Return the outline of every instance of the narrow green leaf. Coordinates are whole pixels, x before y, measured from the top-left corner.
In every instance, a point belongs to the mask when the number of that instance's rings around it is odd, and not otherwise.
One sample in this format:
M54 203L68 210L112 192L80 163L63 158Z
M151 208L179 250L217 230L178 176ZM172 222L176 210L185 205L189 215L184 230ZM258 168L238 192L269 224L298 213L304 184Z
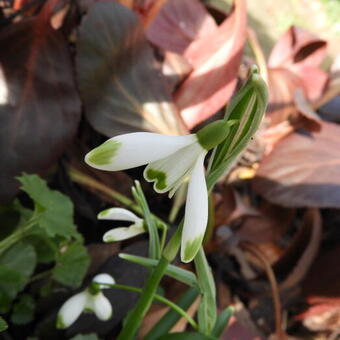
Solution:
M197 279L195 274L189 271L173 265L168 265L165 274L171 277L192 287L198 287ZM120 253L119 257L128 261L136 263L144 266L153 268L157 266L159 261L154 259L150 259L145 257L137 256L128 254Z
M229 134L222 144L215 148L209 164L208 171L207 185L210 190L217 181L229 168L237 159L245 148L252 137L258 128L261 122L266 109L268 99L267 86L259 74L257 68L253 67L251 70L250 75L246 83L231 101L227 108L225 119L240 122L231 126Z
M158 338L157 340L218 340L217 338L213 337L198 333L192 332L182 332L178 333L173 333L164 335Z
M13 311L11 317L11 321L16 324L23 325L28 323L32 321L34 316L35 302L32 296L27 294L23 294L20 298L18 302L15 303L13 307Z
M198 311L198 318L199 330L204 334L211 334L216 321L217 314L216 301L216 293L214 280L212 274L211 269L208 263L203 250L201 247L194 260L200 289L201 290L202 298Z
M144 340L154 340L159 339L160 336L165 334L177 323L180 318L180 316L177 312L172 309L170 309L160 320L151 330L144 338ZM195 300L199 294L198 288L190 288L184 293L176 304L184 310L187 310L192 304Z
M151 214L150 210L144 195L143 191L139 182L135 180L135 186L132 190L135 199L140 206L143 212L144 220L146 224L148 231L150 239L149 244L149 257L153 259L160 259L161 253L159 236L156 224L154 219Z
M75 288L80 286L85 275L90 261L89 256L86 249L82 244L78 243L74 243L69 245L65 252L62 253L57 260L56 266L53 270L53 278L57 281L65 285Z
M221 336L224 330L227 326L231 317L232 316L234 312L234 308L231 306L229 306L220 313L217 318L215 326L212 332L212 335L218 338Z
M8 327L8 325L6 321L0 316L0 332L1 332L5 331Z
M36 175L31 175L25 174L17 178L21 184L21 189L27 193L35 203L35 211L39 217L37 221L38 225L45 230L50 237L53 237L57 235L67 238L74 237L79 237L73 222L73 205L71 201L68 197L57 191L49 189L45 181Z

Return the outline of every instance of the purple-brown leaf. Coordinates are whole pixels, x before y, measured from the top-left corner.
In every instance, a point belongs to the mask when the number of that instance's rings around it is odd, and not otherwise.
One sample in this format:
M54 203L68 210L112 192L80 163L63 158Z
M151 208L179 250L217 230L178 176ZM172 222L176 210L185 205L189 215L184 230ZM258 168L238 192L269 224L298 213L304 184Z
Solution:
M295 132L281 140L275 147L273 151L267 156L261 162L254 181L254 187L256 191L262 195L268 200L277 204L290 207L331 207L340 208L340 202L340 128L337 124L322 122L322 127L320 132L311 133L303 132Z
M72 65L66 41L61 33L52 29L46 18L41 16L33 19L28 19L9 26L2 30L0 36L0 69L3 76L0 80L1 93L0 98L0 107L1 123L0 128L1 188L0 201L7 201L14 196L18 188L18 184L14 177L23 172L42 172L50 167L58 158L69 143L76 131L80 117L80 103L74 84Z

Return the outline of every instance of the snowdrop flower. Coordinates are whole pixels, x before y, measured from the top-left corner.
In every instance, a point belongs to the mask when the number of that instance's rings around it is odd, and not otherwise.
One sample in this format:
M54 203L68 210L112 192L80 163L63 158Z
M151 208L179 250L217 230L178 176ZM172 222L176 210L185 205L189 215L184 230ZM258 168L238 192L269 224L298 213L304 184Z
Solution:
M98 319L105 321L111 318L112 314L112 307L110 301L103 295L101 289L111 288L105 284L114 284L115 280L108 274L102 273L104 274L99 274L94 277L91 284L83 291L71 297L64 303L59 311L57 319L57 328L62 329L67 328L76 321L82 312L94 312Z
M170 198L184 181L189 179L181 244L181 258L183 262L189 262L193 259L200 247L204 236L208 218L208 196L204 170L204 159L208 151L223 141L229 133L229 124L224 120L218 120L206 126L195 134L180 136L170 136L153 133L141 132L119 135L108 140L87 154L85 160L88 165L101 170L116 171L132 168L148 164L144 171L144 178L150 182L154 182L154 188L156 192L161 193L169 192Z
M106 232L103 237L103 242L111 242L124 240L135 236L145 232L143 219L140 218L133 213L126 209L120 208L111 208L98 213L98 219L109 220L115 220L132 222L133 224L128 227L120 227L112 229Z

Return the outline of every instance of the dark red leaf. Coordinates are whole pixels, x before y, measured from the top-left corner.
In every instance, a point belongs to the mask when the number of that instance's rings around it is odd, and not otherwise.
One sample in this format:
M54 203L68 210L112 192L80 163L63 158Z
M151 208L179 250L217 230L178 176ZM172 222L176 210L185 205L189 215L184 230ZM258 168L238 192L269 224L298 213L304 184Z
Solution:
M154 44L166 50L182 54L193 40L206 36L215 31L217 26L214 20L207 11L199 0L169 0L158 14L146 31L147 37Z
M19 185L14 178L22 172L42 172L52 165L70 142L77 129L80 116L80 102L74 84L72 65L66 41L60 32L53 30L46 19L46 10L41 17L23 21L9 26L1 31L0 38L0 63L3 75L0 103L1 126L0 140L1 176L0 184L1 188L0 200L4 201L13 198Z
M195 40L185 51L184 55L194 67L193 71L175 94L175 101L181 111L182 116L187 125L191 128L213 115L227 103L234 91L243 48L246 34L246 9L244 0L236 0L234 9L227 19L213 32L203 38Z
M320 132L316 133L296 132L286 137L279 142L271 153L266 157L261 162L254 181L254 187L256 191L262 195L268 200L280 205L294 207L302 206L315 207L340 207L340 179L339 175L340 171L340 126L330 123L322 122L322 127Z
M157 131L167 134L179 134L185 130L170 96L169 90L165 79L162 75L153 53L144 36L143 27L136 14L127 8L115 2L97 2L91 6L80 27L77 45L77 61L79 89L84 103L86 117L96 130L110 137L118 133L145 130Z

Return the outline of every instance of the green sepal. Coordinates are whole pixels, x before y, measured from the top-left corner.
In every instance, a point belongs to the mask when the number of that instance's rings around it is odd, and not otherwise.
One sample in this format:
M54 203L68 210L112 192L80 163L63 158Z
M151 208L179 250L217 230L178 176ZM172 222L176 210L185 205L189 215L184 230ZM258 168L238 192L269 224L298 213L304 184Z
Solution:
M196 133L197 138L200 144L204 149L208 151L216 146L222 142L228 135L230 131L230 127L238 122L236 121L217 120L207 125L201 129Z

